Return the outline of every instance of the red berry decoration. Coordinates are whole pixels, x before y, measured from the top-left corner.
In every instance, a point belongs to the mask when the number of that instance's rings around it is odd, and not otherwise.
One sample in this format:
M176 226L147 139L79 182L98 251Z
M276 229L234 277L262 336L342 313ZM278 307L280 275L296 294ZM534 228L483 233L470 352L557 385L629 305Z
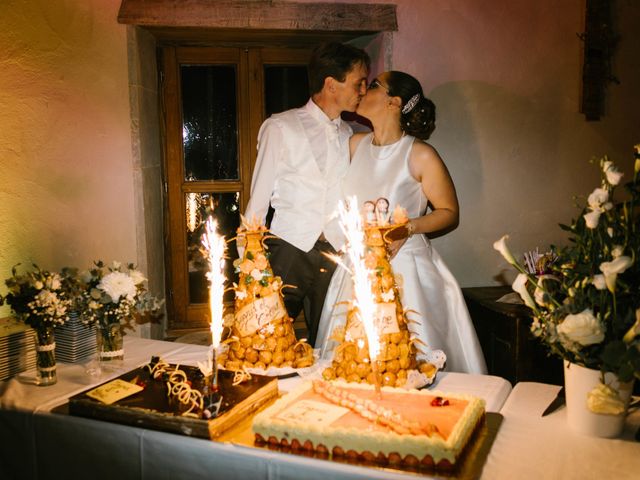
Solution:
M450 404L449 400L439 396L436 396L431 402L431 406L438 407L444 406L448 406Z

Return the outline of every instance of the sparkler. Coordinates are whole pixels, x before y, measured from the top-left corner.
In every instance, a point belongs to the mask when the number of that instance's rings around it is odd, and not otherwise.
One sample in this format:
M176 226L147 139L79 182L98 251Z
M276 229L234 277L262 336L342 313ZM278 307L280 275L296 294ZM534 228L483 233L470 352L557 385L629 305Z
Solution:
M223 311L224 309L223 298L225 286L224 263L226 248L226 243L224 237L217 232L217 222L210 216L205 223L205 230L202 240L202 244L207 252L209 267L209 271L207 277L209 284L210 327L212 344L209 360L210 374L208 377L212 379L212 383L211 387L214 392L218 390L218 374L216 355L216 351L220 344L223 327Z
M364 231L356 197L349 197L345 206L341 201L338 207L338 215L341 227L346 237L346 252L352 264L352 275L354 286L354 292L353 307L357 309L357 314L364 328L368 343L369 356L375 379L376 392L380 395L380 377L377 367L377 359L380 353L380 343L378 327L374 322L376 306L370 276L372 272L365 266L365 249L366 245ZM337 262L344 267L343 262Z

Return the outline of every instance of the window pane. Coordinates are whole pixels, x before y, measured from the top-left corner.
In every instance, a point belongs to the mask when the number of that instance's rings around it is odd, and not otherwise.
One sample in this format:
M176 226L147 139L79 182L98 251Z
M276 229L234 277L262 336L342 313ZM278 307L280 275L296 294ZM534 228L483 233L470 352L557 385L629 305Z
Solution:
M185 169L185 181L205 180L238 180L238 148L236 96L236 66L198 66L182 65L181 70L182 104L183 122L182 126Z
M236 231L239 226L240 200L238 191L229 193L185 193L186 206L187 242L189 288L189 303L208 303L208 282L205 273L209 271L209 266L205 251L202 246L202 235L204 231L204 223L210 214L218 221L218 232L228 240L236 236ZM229 287L231 282L237 281L237 276L234 272L233 262L238 256L235 241L227 243L227 258L225 268L225 275ZM233 301L233 291L225 293L225 301Z
M309 91L307 71L306 66L299 65L289 66L279 66L267 65L264 68L265 86L265 105L267 117L274 113L278 113L289 109L299 107L305 104L309 98Z

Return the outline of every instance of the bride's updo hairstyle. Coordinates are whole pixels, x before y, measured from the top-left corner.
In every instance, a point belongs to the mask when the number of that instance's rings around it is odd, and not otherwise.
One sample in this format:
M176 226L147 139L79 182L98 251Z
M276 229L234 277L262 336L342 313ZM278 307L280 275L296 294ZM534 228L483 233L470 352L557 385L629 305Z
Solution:
M389 95L400 97L402 101L400 121L402 130L406 133L422 140L427 140L435 128L435 106L432 101L424 96L420 83L412 76L403 72L397 71L389 71L386 78L386 82L389 88Z

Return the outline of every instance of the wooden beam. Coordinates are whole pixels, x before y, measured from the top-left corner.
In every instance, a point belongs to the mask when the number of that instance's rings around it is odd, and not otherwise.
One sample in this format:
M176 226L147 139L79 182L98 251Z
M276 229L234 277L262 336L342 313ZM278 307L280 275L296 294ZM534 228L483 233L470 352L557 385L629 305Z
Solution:
M397 31L396 5L392 4L308 3L283 2L266 0L243 1L217 0L122 0L118 16L118 23L150 27L192 27L214 29L237 29L260 30L359 31L366 32Z

